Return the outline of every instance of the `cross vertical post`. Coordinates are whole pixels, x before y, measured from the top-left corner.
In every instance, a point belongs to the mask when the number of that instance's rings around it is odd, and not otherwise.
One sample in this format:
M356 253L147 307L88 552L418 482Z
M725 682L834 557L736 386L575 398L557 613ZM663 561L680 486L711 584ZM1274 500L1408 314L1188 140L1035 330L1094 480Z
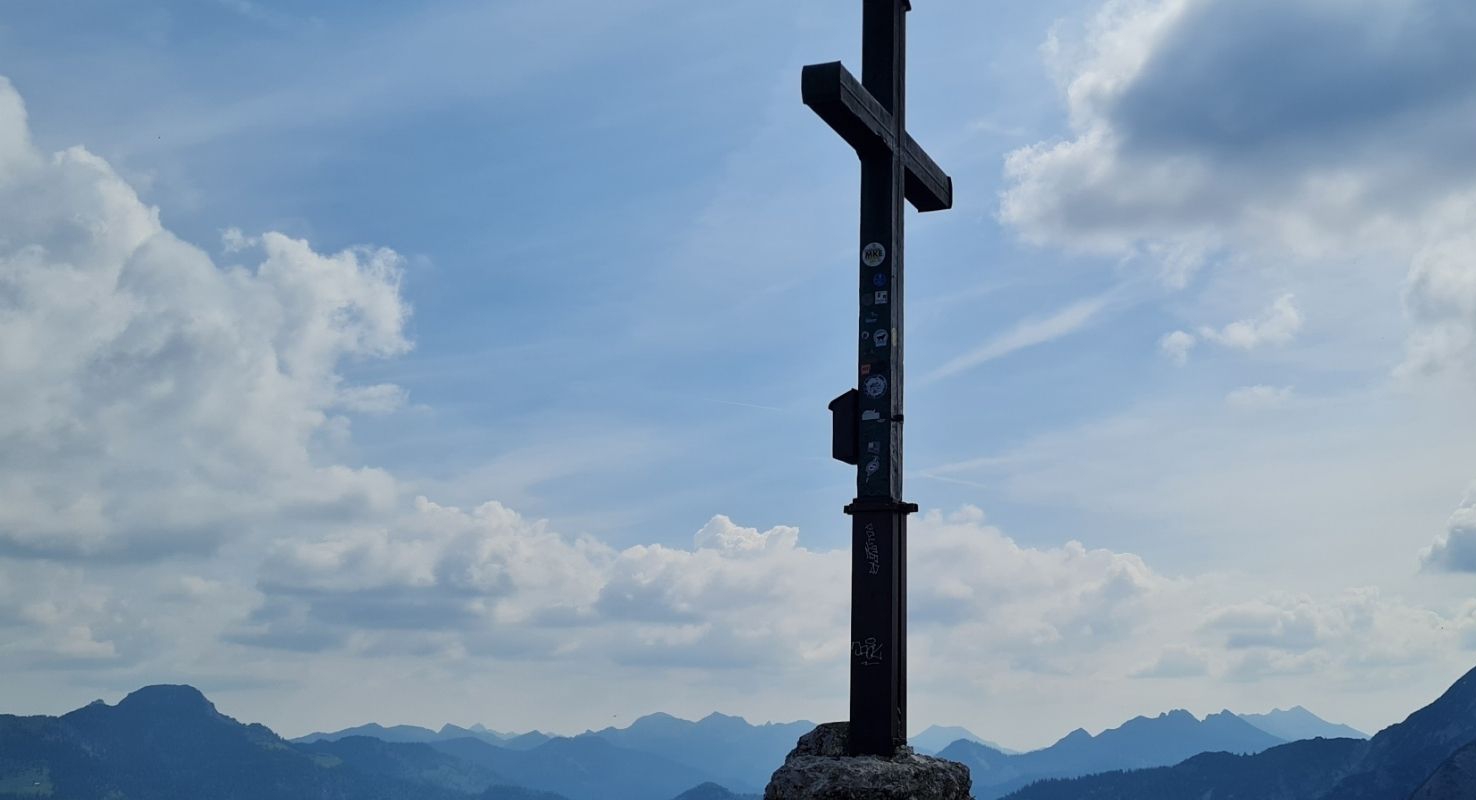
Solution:
M804 101L853 147L861 161L858 389L846 393L830 405L837 416L835 457L857 466L856 499L844 509L852 518L852 594L849 751L854 755L892 756L906 741L906 531L908 515L918 508L903 499L903 270L905 201L924 211L943 210L952 206L952 182L905 131L906 14L911 8L909 0L863 0L863 74L860 83L838 62L805 67L802 82Z

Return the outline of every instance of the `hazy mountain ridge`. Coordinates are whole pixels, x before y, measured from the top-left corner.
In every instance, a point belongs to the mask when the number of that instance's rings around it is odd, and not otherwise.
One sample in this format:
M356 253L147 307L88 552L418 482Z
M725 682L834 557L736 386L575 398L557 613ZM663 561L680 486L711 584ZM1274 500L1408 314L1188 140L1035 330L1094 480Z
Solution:
M1238 757L1217 753L1205 754L1166 768L1103 774L1069 780L1044 781L1025 788L1009 796L1013 800L1141 800L1145 798L1213 797L1217 800L1403 800L1427 784L1432 792L1446 789L1445 780L1460 781L1474 756L1455 757L1476 741L1476 670L1471 670L1433 702L1365 741L1356 739L1317 739L1294 742L1254 755ZM1456 784L1465 797L1476 797L1476 786ZM1430 783L1441 770L1443 782Z
M659 713L641 717L623 730L611 727L588 733L625 748L659 755L694 768L708 771L724 787L741 792L761 791L800 737L814 728L816 724L806 721L752 725L742 718L715 713L694 722Z
M706 783L690 789L671 800L760 800L761 794L737 794L720 785L713 783Z
M221 714L196 689L180 686L153 686L132 693L113 707L98 702L59 717L0 717L0 779L12 784L31 778L30 787L20 786L12 794L44 792L71 800L88 800L123 797L159 800L197 800L202 797L241 800L268 797L312 797L327 800L466 800L468 795L390 776L372 776L303 752L260 725L247 725Z
M514 743L533 734L500 734L477 728L368 725L286 741L261 724L244 724L222 714L196 689L182 686L152 686L135 691L114 706L98 702L59 717L0 717L0 797L25 794L85 800L122 797L185 800L309 797L324 800L653 800L732 800L759 791L810 722L752 725L740 718L715 713L695 722L663 714L648 715L627 726L550 739L519 750ZM1302 741L1264 749L1277 738L1226 711L1199 720L1184 710L1137 718L1095 736L1077 729L1045 749L1012 755L968 739L955 740L942 754L970 765L978 798L996 798L1032 783L1018 798L1177 798L1180 790L1208 789L1217 800L1245 797L1260 800L1402 800L1440 764L1458 781L1470 765L1451 756L1465 730L1476 740L1476 679L1469 675L1436 702L1368 741L1348 739ZM1264 751L1258 755L1238 756L1212 750ZM1120 770L1076 780L1058 779L1105 770ZM1410 788L1396 798L1385 789L1407 784ZM1343 794L1307 794L1336 785ZM1165 766L1131 772L1120 771L1157 762ZM1366 767L1383 763L1394 765L1382 773ZM352 733L375 732L399 741Z
M909 738L909 744L919 752L927 754L936 754L954 742L962 740L977 743L996 751L1009 755L1019 754L1021 751L1014 750L985 739L960 726L949 726L933 725L918 734Z
M331 732L315 732L290 740L294 743L306 744L323 741L335 741L350 737L368 737L387 742L404 743L425 743L462 738L476 738L501 747L519 750L531 749L555 737L537 730L524 733L504 733L490 730L480 725L464 728L447 723L439 731L412 725L383 726L377 723L368 723Z
M1041 780L1007 796L1009 800L1182 800L1206 798L1217 800L1313 800L1329 785L1344 775L1353 753L1367 746L1365 742L1353 739L1315 739L1288 743L1251 756L1219 752L1199 754L1174 766L1128 771L1117 770L1078 778Z
M1134 769L1172 765L1199 753L1219 751L1256 753L1284 742L1225 710L1200 720L1185 710L1174 710L1151 718L1140 716L1094 736L1079 728L1046 748L1013 756L974 742L957 741L940 751L939 756L969 765L973 779L974 797L985 800L1001 797L1039 779L1083 776L1113 770Z
M490 768L463 760L442 752L425 743L413 742L388 742L366 736L353 736L330 741L326 740L298 745L305 752L328 757L366 774L406 778L422 783L467 793L478 793L494 786L514 783Z
M555 738L528 751L516 751L500 748L478 739L467 738L429 743L431 747L504 776L515 785L561 794L573 800L608 800L613 797L640 800L656 797L672 797L692 787L713 781L712 774L654 754L621 748L598 736L587 734L570 738Z
M145 798L152 800L246 800L308 798L319 800L642 800L668 798L711 781L708 774L654 755L622 749L595 735L549 741L527 750L506 749L472 737L431 742L389 742L359 735L292 744L260 724L244 724L222 714L195 688L179 686L150 686L130 694L114 707L98 702L59 717L0 717L0 796L49 796L78 800ZM400 726L392 735L424 735Z
M524 734L504 734L446 725L438 731L411 725L382 726L372 723L332 732L315 732L292 741L304 744L368 736L392 742L434 744L462 739L477 739L504 750L529 750L555 739L594 736L626 750L653 755L691 769L691 775L701 775L738 793L760 791L800 736L814 728L810 721L752 724L740 717L714 713L694 722L659 712L639 718L625 728L610 727L587 731L578 737L553 737L537 731Z
M1242 719L1260 729L1289 742L1306 739L1321 738L1342 738L1367 739L1369 735L1347 725L1329 722L1299 705L1286 709L1276 709L1263 714L1236 714Z

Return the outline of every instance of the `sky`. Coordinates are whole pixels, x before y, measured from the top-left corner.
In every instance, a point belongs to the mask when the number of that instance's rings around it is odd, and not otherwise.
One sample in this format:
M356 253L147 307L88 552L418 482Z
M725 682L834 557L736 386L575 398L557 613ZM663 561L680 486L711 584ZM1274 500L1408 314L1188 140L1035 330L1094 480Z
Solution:
M853 384L856 158L799 100L800 67L838 58L859 69L860 3L829 0L675 1L11 0L0 10L0 710L54 714L156 682L198 685L227 713L292 735L372 721L581 732L660 710L694 719L716 710L754 720L841 719L846 710L850 468L829 460L827 402ZM908 217L908 498L923 508L910 527L910 725L950 724L1018 749L1174 708L1255 712L1299 704L1372 733L1426 703L1476 663L1476 56L1476 9L1464 0L921 0L910 16L909 128L956 182L953 211Z

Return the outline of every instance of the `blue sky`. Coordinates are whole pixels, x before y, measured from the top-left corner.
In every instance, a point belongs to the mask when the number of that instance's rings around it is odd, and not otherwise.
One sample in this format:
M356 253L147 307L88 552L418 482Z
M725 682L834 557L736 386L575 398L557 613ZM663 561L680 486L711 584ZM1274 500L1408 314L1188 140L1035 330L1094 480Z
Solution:
M799 67L839 58L859 64L859 3L335 2L17 3L0 14L0 72L13 86L0 127L0 371L14 457L0 461L0 615L6 710L53 712L159 680L196 682L232 713L294 732L367 720L578 729L654 710L783 719L843 714L847 469L828 460L826 402L851 384L856 159L798 100ZM1472 665L1476 633L1472 408L1476 341L1476 169L1467 149L1476 90L1462 37L1476 22L1462 4L1443 0L1039 2L1025 6L933 0L911 14L910 128L956 181L956 209L909 219L907 494L928 513L915 532L913 704L920 721L963 725L1015 747L1173 707L1258 711L1297 703L1370 730L1392 722Z

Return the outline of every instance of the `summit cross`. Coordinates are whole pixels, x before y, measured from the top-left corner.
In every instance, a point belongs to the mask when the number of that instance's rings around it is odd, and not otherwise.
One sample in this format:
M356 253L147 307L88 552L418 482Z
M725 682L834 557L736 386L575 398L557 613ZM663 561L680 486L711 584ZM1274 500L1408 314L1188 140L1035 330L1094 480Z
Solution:
M952 208L952 181L905 130L906 15L911 9L910 0L863 0L863 76L859 82L838 62L805 66L801 90L804 102L854 148L861 162L858 386L832 402L834 458L857 466L857 496L844 510L852 517L852 552L849 753L891 757L906 740L906 520L918 507L903 500L903 259L905 202L910 202L920 213Z

